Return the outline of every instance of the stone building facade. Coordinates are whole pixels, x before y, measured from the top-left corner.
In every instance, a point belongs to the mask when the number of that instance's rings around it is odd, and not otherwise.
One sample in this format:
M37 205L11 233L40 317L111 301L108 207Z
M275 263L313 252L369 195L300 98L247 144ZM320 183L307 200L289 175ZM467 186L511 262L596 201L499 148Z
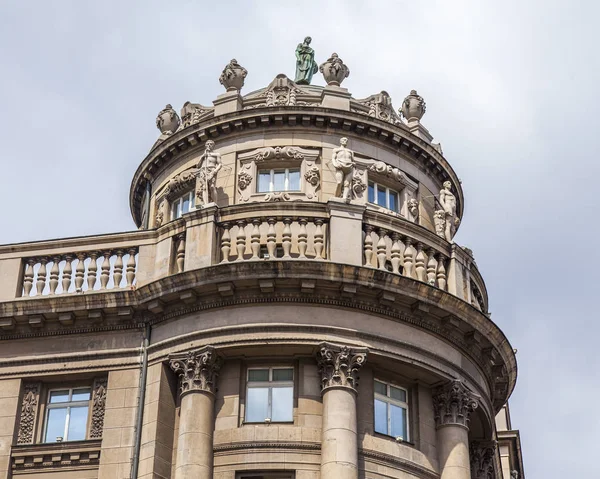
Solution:
M517 368L513 347L489 315L487 290L471 251L452 241L463 213L464 197L458 177L422 123L426 102L413 90L396 113L386 91L356 100L341 84L350 72L336 54L321 66L327 87L298 84L280 74L265 88L242 96L246 70L232 59L219 79L226 89L209 107L187 102L178 115L169 104L157 117L160 136L133 176L129 203L138 231L0 246L0 478L97 479L132 478L299 479L412 478L443 479L524 478L518 431L512 430L507 404L516 382Z

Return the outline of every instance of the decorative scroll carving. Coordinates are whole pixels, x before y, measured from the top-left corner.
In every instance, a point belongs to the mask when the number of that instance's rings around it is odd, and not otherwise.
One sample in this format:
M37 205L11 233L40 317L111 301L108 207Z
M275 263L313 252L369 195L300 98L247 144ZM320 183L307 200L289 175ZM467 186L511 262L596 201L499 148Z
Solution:
M496 441L473 441L470 445L470 453L471 479L496 479L494 464L494 458L497 444Z
M461 380L454 380L434 390L433 395L433 399L434 415L437 427L448 425L460 425L468 428L471 413L478 407L479 396L470 391Z
M351 349L346 346L339 346L328 343L321 343L317 355L317 360L322 383L322 390L332 387L347 387L356 391L358 387L359 376L358 374L361 367L365 364L367 357L367 349Z
M89 437L93 439L102 437L104 421L107 390L107 378L99 378L95 380L93 388L92 407L90 431Z
M373 171L392 179L398 181L404 185L412 183L407 177L405 173L400 169L386 163L382 161L376 161L368 167L369 171Z
M244 109L249 109L265 107L284 106L303 106L315 104L319 104L321 100L321 95L301 88L284 74L279 74L266 89L257 94L248 96L244 100Z
M356 100L356 103L367 108L352 108L353 111L394 124L401 124L402 122L399 116L394 110L391 97L385 90L380 93L372 95L364 99Z
M307 169L307 170L304 175L305 180L310 184L315 187L319 186L320 180L320 172L319 168L314 165Z
M265 195L264 200L266 202L278 202L291 201L292 199L290 195L288 193L284 192L272 192L274 193L269 193Z
M41 387L41 383L26 383L24 386L23 397L21 407L21 412L18 435L17 444L29 444L33 443L34 437L35 427L38 409L39 397Z
M170 366L175 373L179 376L181 395L194 391L202 391L214 394L215 392L217 376L222 364L222 359L218 356L214 347L207 346L199 350L187 352L181 355L175 355L170 358Z
M238 186L239 190L244 190L252 183L253 177L253 176L246 171L240 171L238 174Z
M181 128L186 128L192 125L200 122L202 118L208 116L215 111L213 107L207 107L200 104L194 104L188 101L183 105L183 106L180 112L181 116L182 123Z

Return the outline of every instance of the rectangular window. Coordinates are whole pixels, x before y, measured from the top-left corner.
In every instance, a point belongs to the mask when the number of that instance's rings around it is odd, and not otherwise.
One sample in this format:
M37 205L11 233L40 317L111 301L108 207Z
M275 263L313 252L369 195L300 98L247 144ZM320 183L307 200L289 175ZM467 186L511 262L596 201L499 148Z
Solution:
M194 209L195 203L195 193L193 190L174 200L171 204L171 220L174 220L189 212Z
M406 389L377 380L374 381L374 400L375 432L387 435L407 441L408 439L408 394Z
M399 212L399 193L396 191L374 182L369 182L368 187L368 202L388 209L395 212Z
M293 368L283 367L281 368L253 368L248 370L245 422L293 422Z
M50 390L48 394L46 417L44 428L44 442L50 443L55 442L85 440L86 436L91 390L90 388L67 388L58 390Z
M286 191L300 191L300 169L272 169L270 170L260 170L258 176L258 193L262 193Z

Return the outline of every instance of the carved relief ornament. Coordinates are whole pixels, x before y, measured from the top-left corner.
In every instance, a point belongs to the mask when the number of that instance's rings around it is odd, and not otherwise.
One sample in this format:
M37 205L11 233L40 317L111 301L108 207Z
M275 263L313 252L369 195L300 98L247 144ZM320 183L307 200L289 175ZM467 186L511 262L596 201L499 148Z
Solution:
M495 479L494 459L497 445L496 441L473 441L470 445L470 454L471 476L472 479Z
M395 111L392 104L392 100L390 96L385 90L380 93L372 95L364 99L360 99L353 102L355 106L351 108L351 110L395 125L403 125L402 121L399 116Z
M104 421L107 390L107 378L99 378L94 381L92 403L92 409L90 431L90 438L102 438Z
M192 125L199 123L203 119L212 116L214 113L214 107L207 107L200 104L195 104L187 101L183 106L180 112L182 121L180 129L186 128Z
M456 425L468 428L471 413L478 407L479 400L479 396L468 389L462 381L458 380L453 380L444 385L437 388L433 391L433 399L434 415L437 428L448 425Z
M215 393L217 376L222 364L222 358L218 356L214 347L207 346L199 350L171 356L169 360L171 369L177 374L180 380L180 391L182 396L187 393L195 391L206 392L213 394Z
M320 169L318 162L320 151L315 149L307 149L294 146L278 146L261 148L248 152L242 153L238 155L239 166L237 180L238 197L240 202L265 201L279 201L285 196L284 201L303 200L317 200L317 192L320 187ZM258 171L262 168L268 169L277 167L281 163L300 169L301 178L300 191L258 193L257 181ZM285 195L279 195L275 193L285 193Z
M39 403L39 398L41 387L41 383L25 383L23 390L23 397L21 405L20 421L19 426L17 444L32 444L34 440L35 427Z
M267 87L266 89L254 95L244 98L244 109L250 109L264 107L289 106L305 106L313 104L317 104L321 101L321 96L310 92L301 88L284 74L279 74Z
M320 343L317 355L317 361L322 383L322 391L332 387L347 387L357 392L359 377L358 373L361 367L366 363L367 353L367 349L352 349L346 346L340 346L327 343Z

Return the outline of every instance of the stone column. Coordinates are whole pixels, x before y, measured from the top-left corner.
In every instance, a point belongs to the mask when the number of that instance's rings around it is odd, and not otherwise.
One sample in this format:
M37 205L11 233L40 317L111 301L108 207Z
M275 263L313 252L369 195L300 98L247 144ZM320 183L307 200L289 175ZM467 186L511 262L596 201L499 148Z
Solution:
M170 357L170 365L174 372L179 375L180 383L180 418L176 460L175 479L213 479L213 446L215 385L218 374L222 361L212 346L207 346L202 349Z
M437 433L437 440L441 479L471 479L468 432L469 417L472 411L477 408L479 397L473 393L460 380L453 380L433 391L433 402Z
M497 444L496 441L473 441L470 446L471 479L488 479L496 477L494 462Z
M317 358L322 384L323 412L322 421L321 478L352 479L358 479L357 399L358 375L360 368L366 361L367 349L351 349L345 346L339 346L327 343L322 343L317 354Z

